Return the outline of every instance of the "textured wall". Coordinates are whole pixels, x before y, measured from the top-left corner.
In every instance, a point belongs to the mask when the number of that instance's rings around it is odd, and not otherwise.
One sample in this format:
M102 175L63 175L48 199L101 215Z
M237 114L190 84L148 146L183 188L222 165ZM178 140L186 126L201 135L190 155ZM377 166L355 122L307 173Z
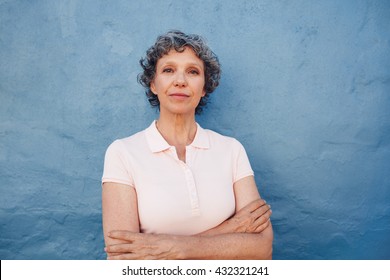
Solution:
M198 120L203 126L237 138L244 144L250 157L261 194L272 204L275 235L274 257L278 259L390 259L390 1L254 1L75 1L14 1L0 0L0 259L104 259L101 225L100 181L105 149L114 139L129 135L147 126L158 115L149 106L141 88L136 81L139 59L158 34L173 28L205 35L223 65L222 82L205 112Z

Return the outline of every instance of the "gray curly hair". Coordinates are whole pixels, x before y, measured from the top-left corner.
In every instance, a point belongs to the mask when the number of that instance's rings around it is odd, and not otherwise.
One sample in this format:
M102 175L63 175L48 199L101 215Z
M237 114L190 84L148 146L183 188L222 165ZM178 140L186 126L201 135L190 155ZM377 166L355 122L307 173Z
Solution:
M173 49L179 52L183 52L186 47L190 47L200 59L204 62L205 72L205 84L204 88L205 92L205 96L201 98L199 103L195 110L195 114L200 114L207 103L209 96L209 94L213 92L219 84L221 73L221 69L219 61L214 52L206 45L205 41L201 36L193 34L186 34L177 30L172 30L162 35L158 36L155 44L148 49L146 53L146 57L139 60L140 64L144 71L138 75L138 81L146 90L145 92L152 107L158 107L159 109L160 103L158 97L150 90L150 85L154 78L156 73L156 66L159 59Z

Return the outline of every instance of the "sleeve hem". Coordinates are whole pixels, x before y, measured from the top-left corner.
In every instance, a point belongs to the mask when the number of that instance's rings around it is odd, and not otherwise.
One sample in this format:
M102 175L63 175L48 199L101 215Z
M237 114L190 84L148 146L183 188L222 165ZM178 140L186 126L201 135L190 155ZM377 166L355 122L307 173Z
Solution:
M234 183L235 183L240 180L246 177L250 176L254 176L254 172L251 170L252 171L248 171L239 175L240 176L237 176L233 182Z
M130 187L136 188L128 181L112 178L103 178L102 181L102 186L104 182L105 183L111 182L112 183L117 183L129 186Z

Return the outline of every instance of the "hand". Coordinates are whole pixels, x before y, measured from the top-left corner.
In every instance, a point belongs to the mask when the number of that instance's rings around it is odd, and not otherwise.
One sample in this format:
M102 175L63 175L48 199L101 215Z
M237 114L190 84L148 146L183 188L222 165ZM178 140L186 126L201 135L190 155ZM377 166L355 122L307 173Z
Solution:
M118 240L118 244L110 245L105 248L109 260L115 260L124 259L128 260L147 259L176 259L180 258L180 253L177 246L175 246L176 238L173 236L154 234L137 233L128 231L113 231L108 234L110 238Z
M260 233L269 226L270 222L270 217L273 211L270 209L270 205L266 204L266 201L262 199L258 199L250 203L246 206L241 209L232 217L226 221L229 226L233 232L246 233Z

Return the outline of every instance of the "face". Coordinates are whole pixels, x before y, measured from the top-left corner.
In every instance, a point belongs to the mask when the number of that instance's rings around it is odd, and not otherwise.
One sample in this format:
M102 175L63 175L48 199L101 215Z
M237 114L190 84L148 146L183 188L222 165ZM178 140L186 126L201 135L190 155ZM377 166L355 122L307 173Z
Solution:
M197 57L191 48L187 48L182 52L178 52L172 49L170 52L159 59L156 66L156 73L154 79L151 83L150 87L153 93L158 96L160 103L160 113L163 114L167 113L178 114L195 114L195 110L200 100L205 94L204 88L205 84L204 64L202 60Z

